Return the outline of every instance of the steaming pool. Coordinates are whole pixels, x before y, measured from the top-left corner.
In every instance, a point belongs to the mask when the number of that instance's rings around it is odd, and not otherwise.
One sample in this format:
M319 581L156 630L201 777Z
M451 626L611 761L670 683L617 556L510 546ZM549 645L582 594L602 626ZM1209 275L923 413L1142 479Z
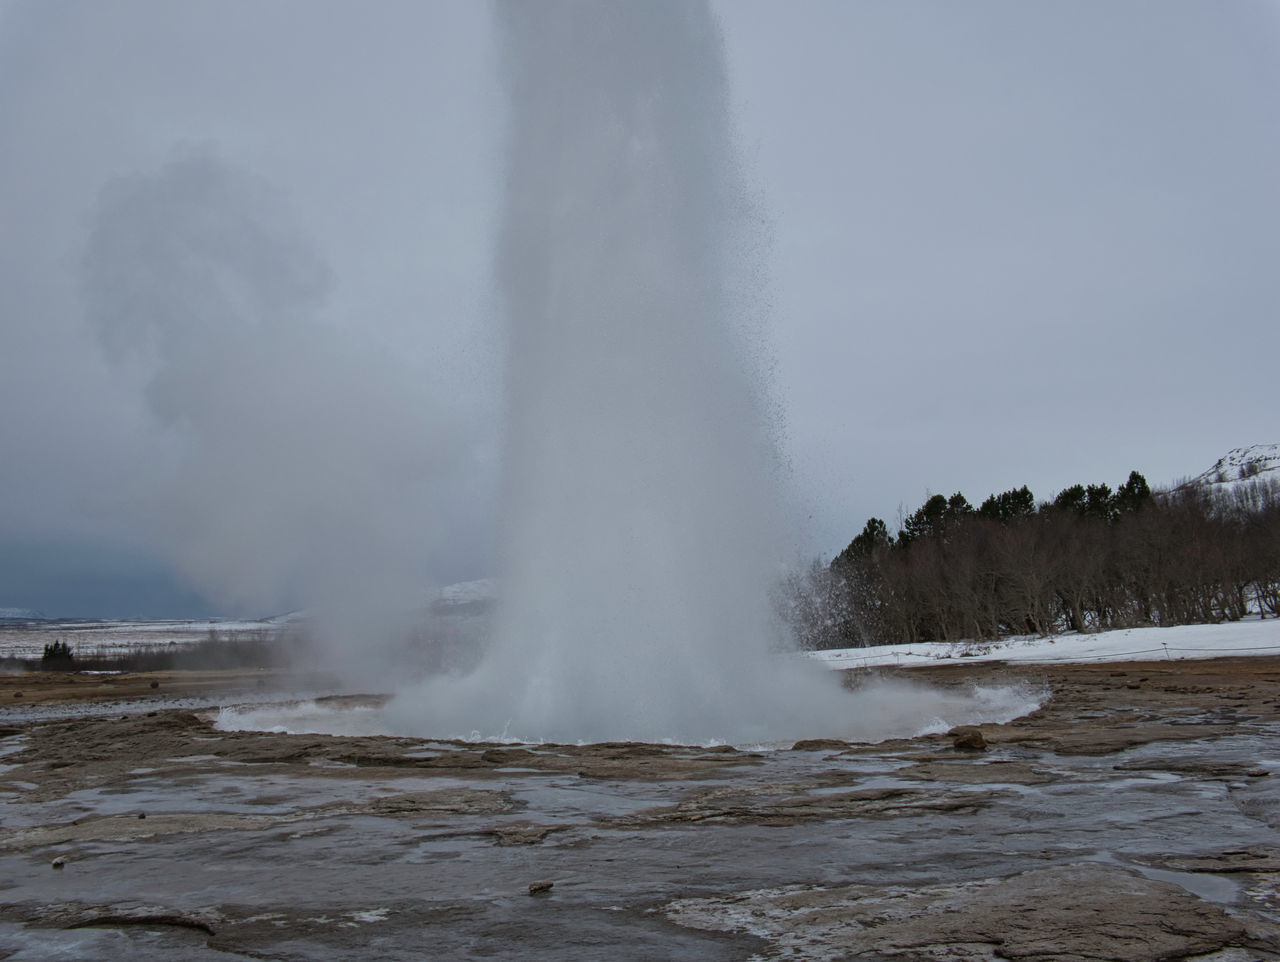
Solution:
M1002 724L1037 711L1049 695L1046 690L1026 684L972 684L956 690L936 688L902 679L868 678L846 694L847 717L837 728L781 731L768 738L745 740L714 736L687 740L676 735L571 740L571 744L586 745L596 741L634 741L654 744L714 747L727 745L750 750L778 750L805 739L834 738L850 742L871 743L945 733L961 725ZM509 724L495 730L422 729L414 713L394 704L407 696L311 698L264 704L242 704L223 707L211 718L214 728L223 731L257 731L287 734L323 734L343 736L397 736L428 737L472 743L541 745L558 741L532 730L516 731Z

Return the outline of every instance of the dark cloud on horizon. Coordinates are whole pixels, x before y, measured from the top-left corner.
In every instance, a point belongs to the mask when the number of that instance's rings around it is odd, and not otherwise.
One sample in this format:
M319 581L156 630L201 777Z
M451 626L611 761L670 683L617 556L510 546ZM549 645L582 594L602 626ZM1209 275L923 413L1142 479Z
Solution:
M227 609L214 606L175 574L171 566L148 554L135 552L117 543L103 544L80 540L67 543L47 538L35 540L7 540L0 542L0 585L4 585L7 597L21 601L21 610L48 617L121 620L213 617L225 614Z

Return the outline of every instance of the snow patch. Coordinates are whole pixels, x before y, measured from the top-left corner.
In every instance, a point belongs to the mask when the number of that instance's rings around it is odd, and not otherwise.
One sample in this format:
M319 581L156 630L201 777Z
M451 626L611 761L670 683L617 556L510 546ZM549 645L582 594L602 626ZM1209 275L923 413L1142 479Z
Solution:
M833 669L922 666L957 660L980 662L997 661L1019 664L1193 659L1280 654L1280 619L1261 620L1256 617L1232 623L1120 629L1092 634L1073 634L1050 637L1022 636L981 643L966 641L949 643L939 642L814 651L805 654Z

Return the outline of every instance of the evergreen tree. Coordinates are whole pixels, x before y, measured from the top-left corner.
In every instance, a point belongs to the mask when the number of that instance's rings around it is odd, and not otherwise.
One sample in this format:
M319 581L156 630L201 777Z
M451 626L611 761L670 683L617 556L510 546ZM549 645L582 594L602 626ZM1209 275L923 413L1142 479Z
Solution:
M1131 472L1126 483L1117 490L1113 499L1116 513L1120 515L1128 514L1139 510L1144 507L1150 502L1152 495L1151 490L1145 478L1136 470Z
M949 524L973 513L973 508L964 495L957 491L947 502L946 520Z
M1111 521L1115 510L1111 488L1105 484L1091 484L1087 486L1076 484L1061 491L1055 498L1052 504L1053 509L1073 512L1079 515L1105 521Z
M1078 484L1074 484L1062 490L1054 499L1052 503L1052 508L1061 511L1070 511L1080 514L1085 514L1086 494L1085 486Z
M943 539L959 520L974 513L972 507L962 493L957 492L949 499L940 494L931 496L920 508L904 521L904 528L898 533L898 544L904 546L922 538Z
M987 498L977 510L977 514L981 517L1003 523L1008 523L1016 519L1030 516L1036 512L1035 497L1026 485L1018 489L1011 489L998 495L993 494Z
M1108 484L1092 484L1087 486L1084 513L1101 521L1110 522L1115 519L1115 505L1112 492Z
M845 565L857 558L871 557L879 549L886 549L892 546L893 541L883 520L873 517L867 521L862 532L834 559L833 566Z

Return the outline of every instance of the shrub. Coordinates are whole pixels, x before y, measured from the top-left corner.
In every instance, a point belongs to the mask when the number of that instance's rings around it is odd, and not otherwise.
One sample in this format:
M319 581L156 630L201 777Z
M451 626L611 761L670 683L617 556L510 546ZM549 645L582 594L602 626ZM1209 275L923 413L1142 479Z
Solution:
M57 640L51 644L44 645L40 666L41 670L54 671L75 671L75 658L69 646L61 640Z

